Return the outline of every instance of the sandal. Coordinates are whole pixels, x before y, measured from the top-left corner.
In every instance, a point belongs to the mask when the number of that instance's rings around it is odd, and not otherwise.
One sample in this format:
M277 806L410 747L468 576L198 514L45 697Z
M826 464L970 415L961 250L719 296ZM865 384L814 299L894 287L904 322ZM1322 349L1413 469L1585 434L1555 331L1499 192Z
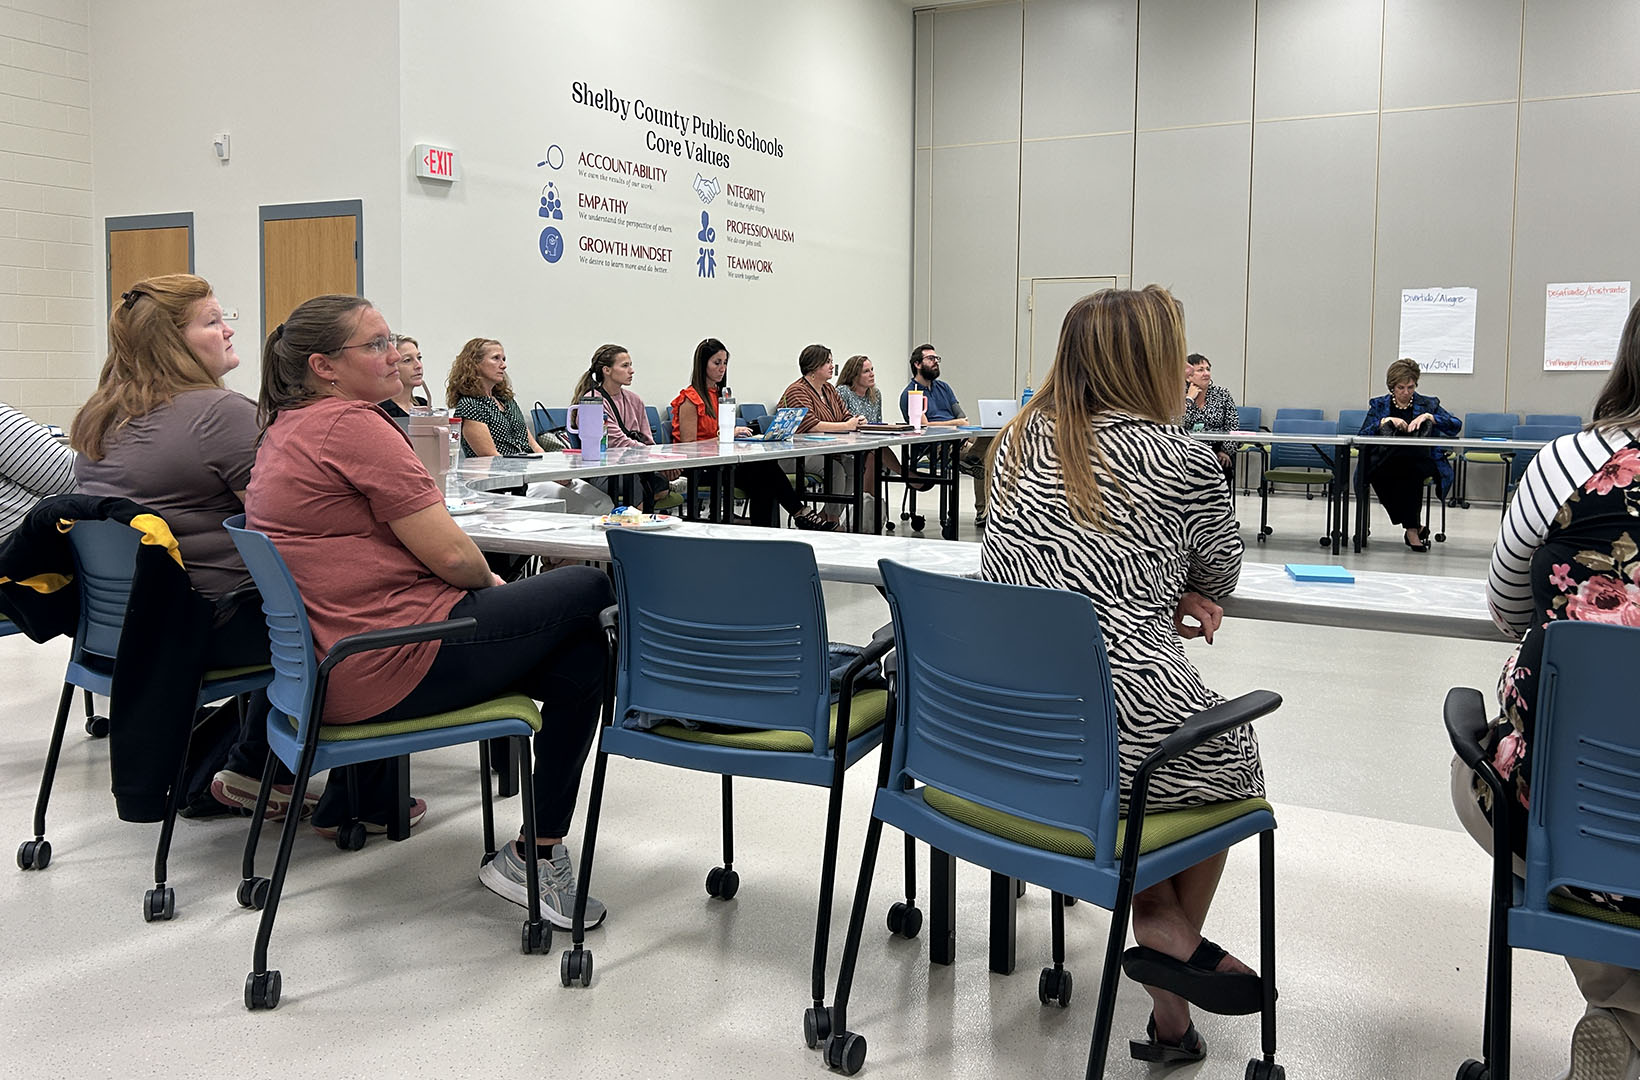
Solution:
M1206 1045L1192 1021L1183 1037L1176 1043L1159 1040L1156 1036L1155 1023L1153 1013L1146 1025L1147 1041L1130 1040L1130 1056L1135 1060L1171 1066L1202 1061L1206 1056Z
M1263 982L1259 976L1242 972L1222 972L1215 969L1227 952L1204 937L1188 961L1182 961L1145 946L1136 946L1123 954L1123 971L1134 981L1174 993L1206 1011L1223 1015L1243 1015L1260 1012L1263 1004Z

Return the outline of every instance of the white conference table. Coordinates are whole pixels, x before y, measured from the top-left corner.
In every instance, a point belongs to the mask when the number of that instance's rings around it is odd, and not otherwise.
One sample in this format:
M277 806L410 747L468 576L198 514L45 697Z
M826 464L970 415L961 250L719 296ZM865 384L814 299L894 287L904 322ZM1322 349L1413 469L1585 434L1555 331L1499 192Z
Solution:
M1375 571L1354 571L1354 584L1301 583L1292 579L1281 564L1244 562L1238 589L1222 603L1227 617L1497 641L1509 640L1491 621L1480 580ZM811 546L822 580L873 585L882 583L877 560L887 558L935 572L962 575L979 571L981 543L971 542L932 543L908 537L808 532L682 521L667 533L732 540L785 539ZM607 530L596 526L594 518L518 511L499 511L458 518L465 531L484 550L596 562L608 562Z

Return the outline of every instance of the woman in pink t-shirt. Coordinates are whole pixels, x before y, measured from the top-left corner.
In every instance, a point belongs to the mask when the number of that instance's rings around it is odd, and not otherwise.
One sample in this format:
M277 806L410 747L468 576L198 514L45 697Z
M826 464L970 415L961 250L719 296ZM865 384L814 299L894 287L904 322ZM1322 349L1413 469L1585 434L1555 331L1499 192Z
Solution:
M399 392L398 356L384 316L361 297L321 296L303 303L269 336L263 356L259 413L264 432L246 499L247 523L272 538L301 590L320 657L342 637L364 631L453 618L474 618L478 629L459 641L428 642L359 654L339 663L331 673L323 720L335 724L402 719L462 708L511 691L548 704L534 744L534 790L539 850L524 853L521 841L504 847L479 873L485 886L522 907L527 904L525 857L539 860L542 913L556 926L569 927L576 893L572 865L565 843L584 761L597 728L607 656L599 615L614 599L605 575L587 566L568 567L505 585L489 570L483 555L449 515L444 498L397 425L375 404ZM602 921L605 906L588 897L586 924Z
M595 350L588 368L582 375L572 394L574 402L593 401L603 404L607 445L612 448L653 446L656 442L650 428L645 403L630 387L635 378L635 368L629 351L623 345L605 344ZM669 483L681 475L677 469L641 474L637 479L642 485L641 507L647 512L653 512L657 496L666 491ZM623 478L611 477L606 484L600 484L613 499L621 500L619 483Z

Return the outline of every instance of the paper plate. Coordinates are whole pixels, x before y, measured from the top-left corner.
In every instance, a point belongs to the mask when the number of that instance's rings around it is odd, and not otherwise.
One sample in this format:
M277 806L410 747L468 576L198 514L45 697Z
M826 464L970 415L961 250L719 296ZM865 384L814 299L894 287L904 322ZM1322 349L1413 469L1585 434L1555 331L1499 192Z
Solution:
M641 530L653 530L669 528L677 524L680 519L664 514L652 514L634 518L611 514L597 518L595 524L603 528L625 528Z
M446 505L447 511L453 516L463 516L483 512L486 508L485 504L466 500L447 500Z

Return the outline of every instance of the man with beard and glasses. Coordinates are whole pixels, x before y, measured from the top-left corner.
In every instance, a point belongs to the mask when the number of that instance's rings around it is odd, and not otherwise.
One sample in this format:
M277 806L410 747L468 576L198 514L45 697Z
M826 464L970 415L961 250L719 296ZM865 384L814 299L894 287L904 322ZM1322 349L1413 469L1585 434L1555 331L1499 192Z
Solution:
M927 425L937 427L957 427L969 423L964 410L950 385L940 378L940 357L932 344L922 344L913 349L910 358L911 380L900 394L900 408L903 417L909 422L908 395L913 390L921 390L925 396ZM989 480L984 462L992 440L986 438L965 441L959 455L957 468L974 479L976 529L985 528Z

